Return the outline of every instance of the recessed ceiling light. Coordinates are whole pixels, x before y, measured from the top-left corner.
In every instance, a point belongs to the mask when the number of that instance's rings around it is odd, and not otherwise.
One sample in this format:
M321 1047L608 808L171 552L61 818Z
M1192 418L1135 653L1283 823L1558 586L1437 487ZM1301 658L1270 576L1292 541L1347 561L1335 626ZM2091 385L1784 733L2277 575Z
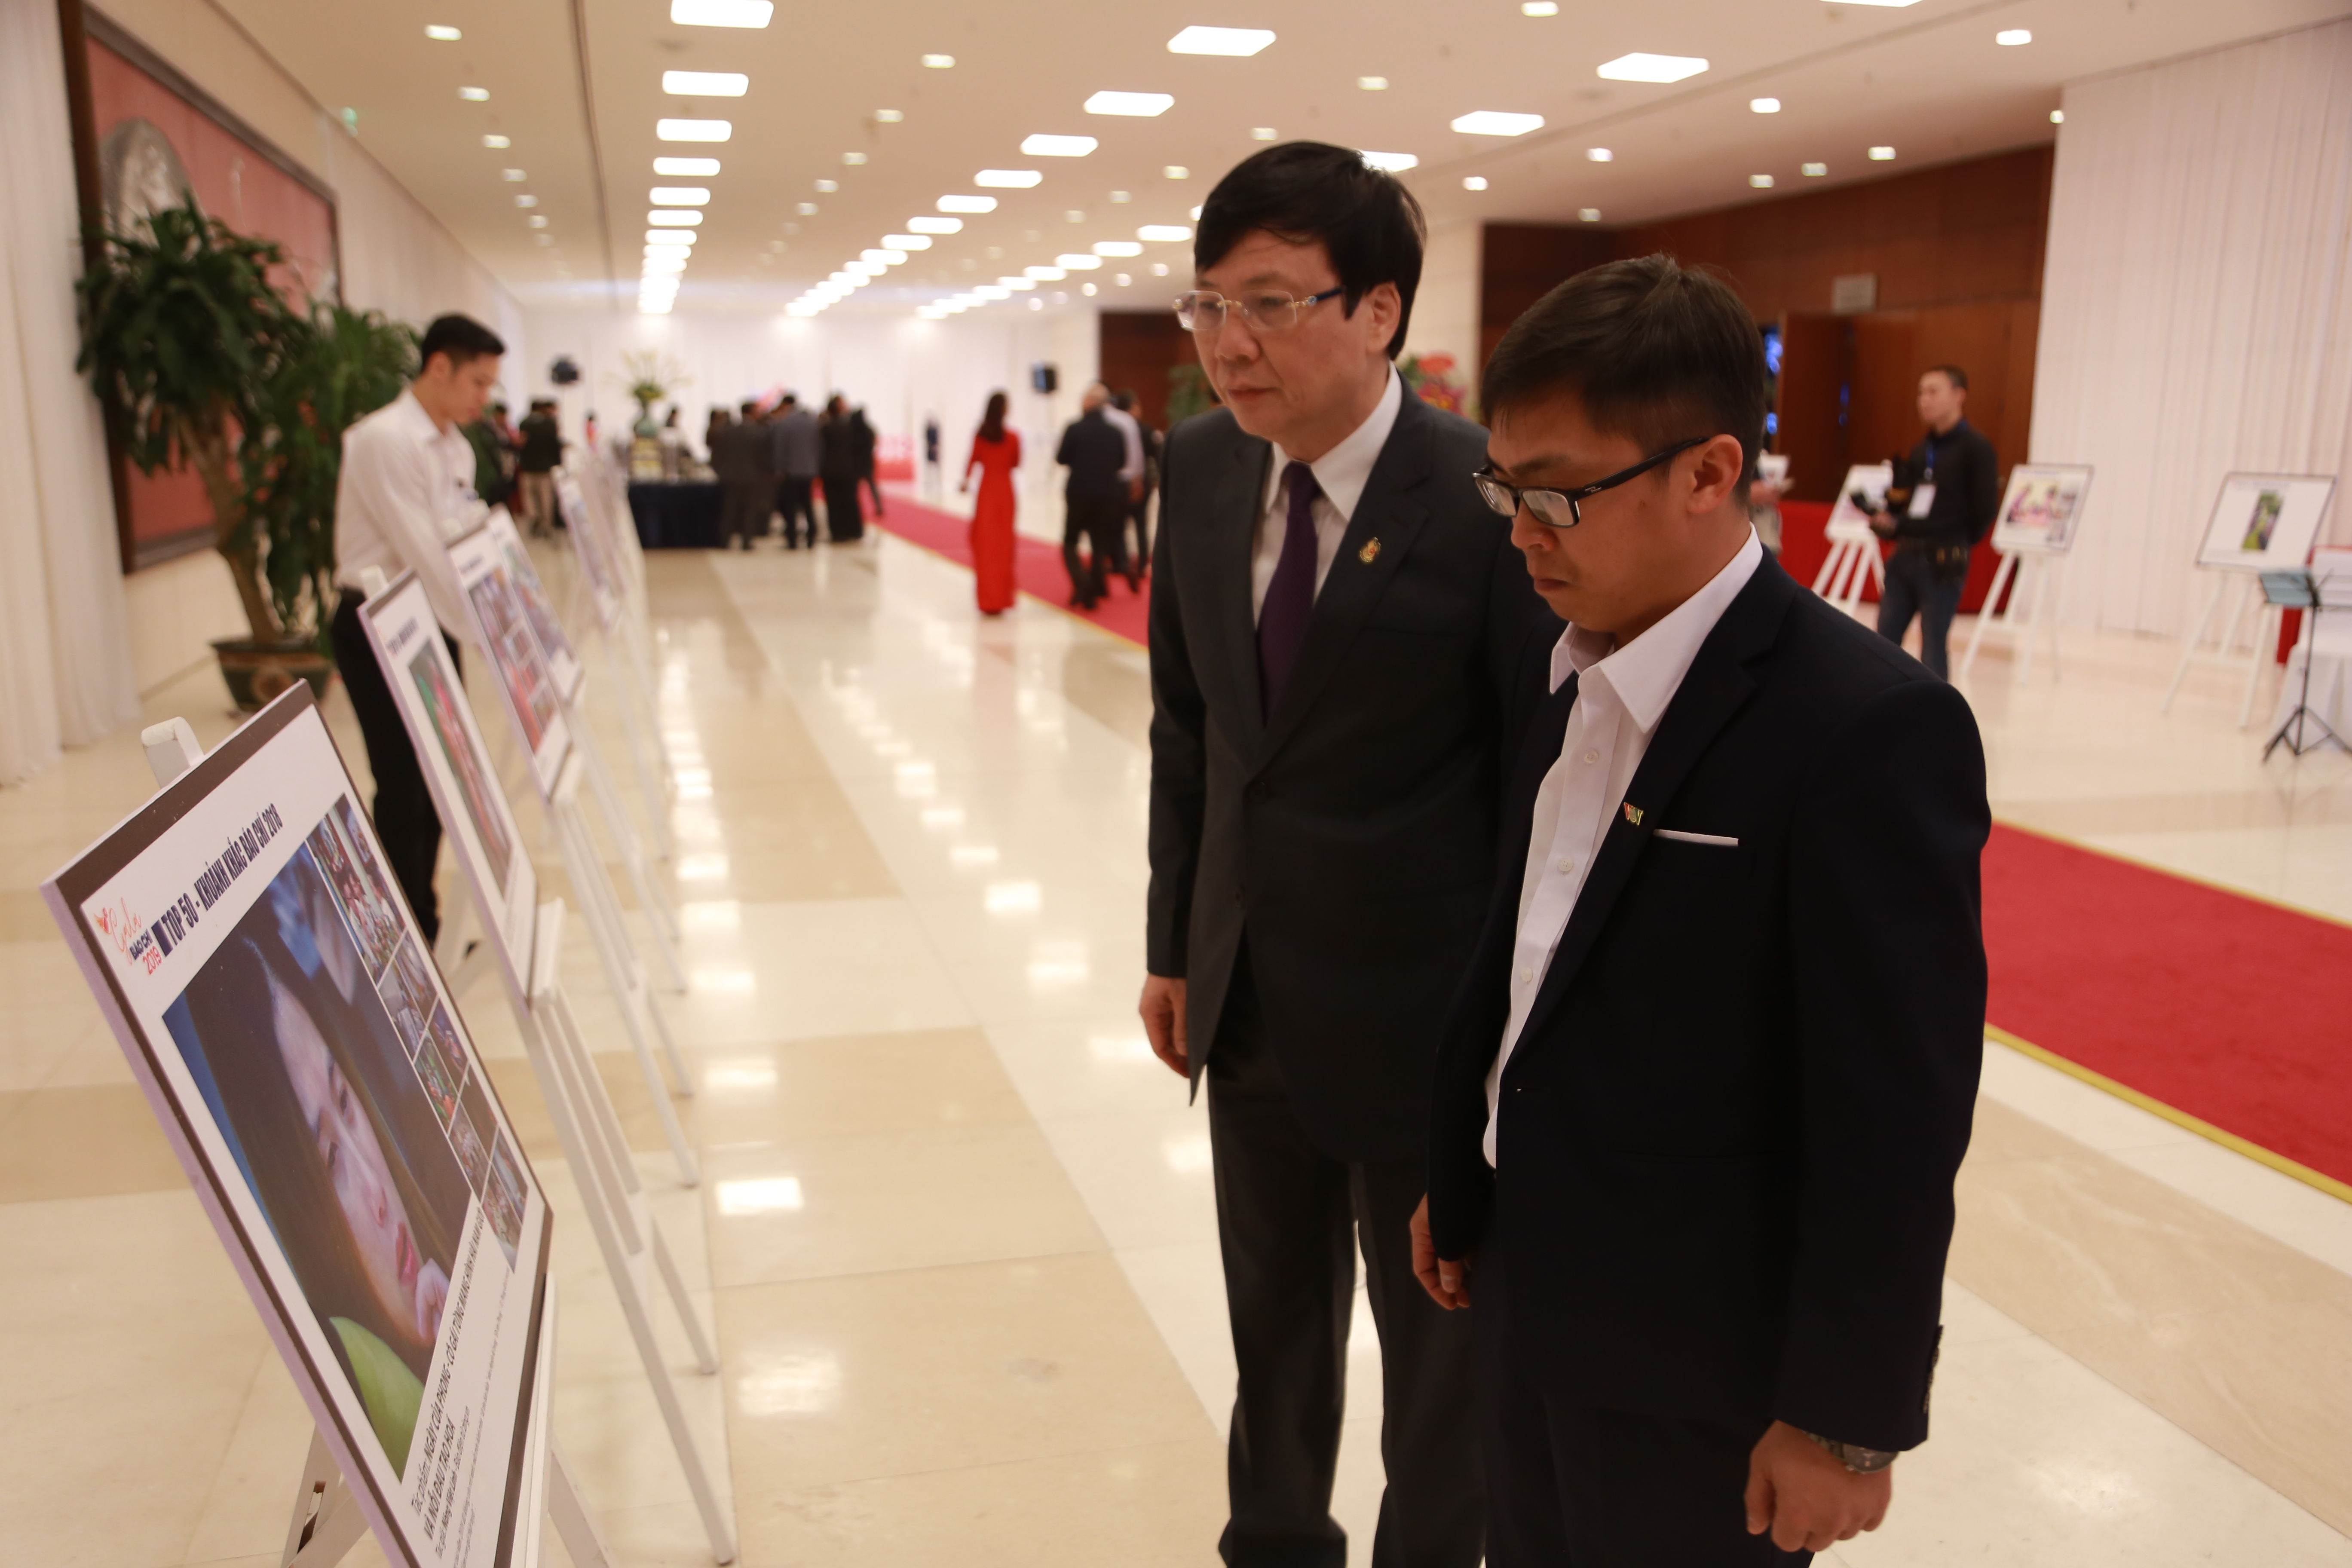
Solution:
M511 139L505 135L490 133L482 136L481 141L485 148L499 150L506 149L511 147Z
M1252 139L1258 142L1271 142L1277 139L1276 130L1272 127L1255 127L1251 132Z
M772 0L671 0L670 19L676 25L747 28L762 28L770 25L773 11Z
M1772 188L1774 184L1774 176L1769 174L1756 174L1748 176L1748 183L1752 188L1766 189Z
M1095 137L1036 133L1025 137L1019 149L1027 156L1083 157L1094 152L1099 144Z
M1389 86L1389 79L1383 76L1362 76L1356 79L1360 89L1370 91L1386 90Z
M1196 222L1202 217L1202 206L1197 205L1189 210L1188 216Z
M928 235L949 235L960 232L964 226L960 218L924 216L909 218L907 226L912 232Z
M748 76L742 73L665 70L662 77L663 90L671 95L728 97L744 96L748 89Z
M903 111L894 109L879 109L875 111L874 118L879 123L898 123L903 121L904 116Z
M1033 289L1036 287L1036 280L1031 278L1007 276L997 279L997 286L1004 289L1009 291L1024 291Z
M795 210L800 216L815 216L819 210L818 205L810 201L798 204Z
M1579 216L1580 221L1588 223L1596 223L1601 220L1601 209L1592 207L1580 208Z
M930 237L919 233L887 234L883 237L883 244L887 247L901 252L912 252L931 248L935 243Z
M1168 94L1104 90L1094 93L1083 104L1085 111L1095 114L1139 117L1154 117L1165 112L1173 103L1172 96Z
M1589 161L1599 163L1611 163L1613 159L1613 150L1604 147L1587 148L1586 155Z
M994 211L999 205L995 197L955 195L941 196L935 204L940 212L954 214L985 214Z
M1710 68L1706 58L1634 52L1619 57L1598 67L1595 74L1605 79L1665 84L1675 82L1704 72Z
M2030 44L2034 37L2029 29L2013 28L1997 32L1994 39L1998 46L2013 47Z
M1131 275L1124 272L1116 274L1114 279L1118 286L1124 288L1131 286L1133 279Z
M529 208L535 207L538 204L538 199L535 195L524 194L519 194L514 198L515 205L520 208Z
M1082 294L1090 297L1097 295L1098 291L1097 284L1090 281L1083 284L1081 288Z
M1847 3L1894 8L1902 8L1917 4L1919 0L1843 0ZM1830 3L1841 3L1841 0L1830 0Z
M1372 167L1393 173L1402 173L1418 165L1418 156L1408 153L1377 152L1365 150L1360 154L1365 163Z
M1138 228L1138 239L1150 243L1184 241L1192 237L1192 231L1188 226L1169 225L1148 225Z
M1115 205L1127 205L1132 202L1132 194L1123 190L1115 190L1109 193L1109 199Z
M1171 53L1235 57L1254 56L1276 40L1276 35L1271 30L1197 26L1189 26L1169 40L1166 47Z
M657 209L648 213L646 222L651 226L688 226L700 225L704 216L700 211L689 209Z
M673 186L656 186L650 189L649 199L657 205L678 206L697 206L708 205L710 197L709 189L702 187Z
M946 54L925 54L920 57L920 64L927 68L941 69L952 68L956 63L954 56Z
M829 179L821 179L814 182L814 189L821 194L832 194L840 190L839 182Z
M2050 121L2054 124L2063 124L2064 121L2064 113L2063 110L2053 108L2049 116Z
M1036 266L1024 268L1024 275L1034 281L1059 281L1066 279L1066 272L1062 268L1051 267Z
M1780 112L1782 107L1781 102L1777 97L1759 97L1750 100L1749 107L1752 112L1762 114L1769 114Z
M908 259L908 252L889 247L877 247L861 251L860 258L867 263L887 267L902 264Z
M1167 277L1170 273L1170 268L1167 263L1154 262L1150 267L1151 275L1155 277Z
M864 166L867 161L867 154L862 152L846 152L842 156L842 161L845 166Z
M690 247L698 237L692 230L659 229L649 229L645 232L645 243L650 247Z
M549 220L544 215L534 215L529 220L529 226L536 229L548 227Z
M973 183L984 187L1009 188L1031 188L1041 183L1042 174L1035 171L1021 170L982 169L974 175Z
M1458 116L1450 122L1450 128L1458 132L1469 134L1512 137L1522 135L1541 128L1545 118L1538 114L1487 110L1480 110Z
M678 273L684 270L688 263L688 258L684 252L674 256L647 255L643 259L641 270L648 274L665 272Z
M520 183L527 178L526 171L517 168L501 169L501 178L508 183Z
M1801 164L1801 174L1808 177L1817 177L1825 176L1828 171L1827 163L1820 162L1809 162Z
M1013 289L1001 285L980 285L970 292L985 300L1002 300L1010 298ZM1034 281L1024 279L1028 286L1034 288Z
M1055 266L1066 270L1098 270L1103 265L1102 258L1089 253L1066 253L1055 257Z
M1868 151L1868 157L1874 161L1892 161L1895 156L1895 150L1893 146L1872 146Z
M1463 187L1469 191L1486 191L1488 187L1488 181L1485 176L1465 176L1463 181Z
M1171 164L1164 167L1163 174L1166 178L1175 181L1186 180L1190 177L1189 166Z
M731 122L724 120L698 119L660 119L656 124L657 138L666 142L722 142L731 137Z
M457 92L462 100L474 102L486 101L489 97L488 89L474 86L461 86Z
M1097 255L1107 257L1132 257L1141 254L1143 247L1139 241L1099 241L1091 247Z
M427 25L425 28L425 36L432 41L459 41L463 36L461 30L456 26L444 25Z
M1558 0L1524 0L1520 8L1523 16L1530 17L1549 17L1559 15Z
M1066 221L1072 223L1084 223L1087 219L1087 213L1080 209L1066 209L1065 215Z

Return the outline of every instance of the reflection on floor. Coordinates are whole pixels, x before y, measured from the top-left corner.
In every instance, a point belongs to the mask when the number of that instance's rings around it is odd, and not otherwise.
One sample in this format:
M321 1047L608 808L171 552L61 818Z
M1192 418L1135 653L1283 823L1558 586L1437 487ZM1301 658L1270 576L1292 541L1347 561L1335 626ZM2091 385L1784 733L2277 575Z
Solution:
M1140 973L1148 682L1141 655L1036 604L981 625L961 571L892 542L812 554L656 557L652 564L663 717L681 783L672 810L690 990L672 1008L703 1090L682 1112L708 1171L702 1189L682 1190L585 946L570 955L576 1000L672 1238L718 1327L725 1371L705 1380L671 1357L730 1487L749 1564L1211 1564L1222 1511L1222 1429L1231 1385L1202 1118L1145 1049L1131 1010ZM1934 1441L1901 1463L1889 1526L1825 1560L1853 1564L2352 1564L2352 1209L1996 1046L1962 1190ZM0 1564L274 1563L307 1419L38 903L36 884L147 793L135 736L127 731L0 800ZM1990 653L1972 689L2007 818L2352 918L2352 761L2326 755L2261 768L2225 677L2190 685L2171 719L2154 713L2170 663L2161 644L2070 637L2064 685L2015 688ZM691 1564L708 1557L583 1226L558 1223L564 1307L555 1420L624 1563ZM486 983L466 1009L559 1206L569 1189L501 998ZM1338 1509L1362 1562L1379 1490L1370 1324L1361 1313ZM227 731L217 678L202 671L152 696L149 717L185 713L208 744Z

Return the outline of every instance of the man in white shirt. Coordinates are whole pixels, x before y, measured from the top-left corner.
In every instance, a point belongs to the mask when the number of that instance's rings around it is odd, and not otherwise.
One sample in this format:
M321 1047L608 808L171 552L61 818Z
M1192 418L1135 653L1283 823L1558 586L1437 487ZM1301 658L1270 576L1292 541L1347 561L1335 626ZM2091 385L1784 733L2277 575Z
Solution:
M373 816L393 871L428 940L439 925L433 879L442 827L383 671L379 668L359 616L368 568L380 569L387 580L414 569L456 658L459 640L471 641L461 591L446 552L446 542L484 510L474 489L475 454L462 429L479 416L497 383L504 344L495 333L467 317L452 314L435 320L420 343L421 370L400 397L352 425L344 436L336 510L337 583L341 595L330 628L334 655L361 729L375 788Z
M1969 1134L1986 992L1977 865L1989 828L1981 746L1965 702L1917 664L1794 584L1762 549L1747 518L1766 387L1759 329L1727 285L1656 256L1597 268L1561 285L1514 324L1487 363L1481 398L1492 424L1480 490L1512 528L1536 590L1570 625L1551 647L1526 650L1521 750L1505 794L1497 876L1484 932L1444 1028L1435 1079L1428 1201L1412 1220L1416 1275L1441 1307L1472 1307L1489 1501L1489 1568L1595 1563L1705 1568L1798 1562L1881 1522L1896 1454L1925 1440L1955 1173Z

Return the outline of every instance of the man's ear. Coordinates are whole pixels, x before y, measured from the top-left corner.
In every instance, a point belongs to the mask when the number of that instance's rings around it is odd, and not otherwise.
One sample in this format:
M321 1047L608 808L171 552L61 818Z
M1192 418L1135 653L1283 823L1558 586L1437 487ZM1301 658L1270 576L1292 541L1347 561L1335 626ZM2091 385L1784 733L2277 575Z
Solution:
M1692 473L1692 489L1689 505L1694 515L1717 510L1733 497L1745 467L1746 456L1742 443L1728 434L1717 435L1696 449Z

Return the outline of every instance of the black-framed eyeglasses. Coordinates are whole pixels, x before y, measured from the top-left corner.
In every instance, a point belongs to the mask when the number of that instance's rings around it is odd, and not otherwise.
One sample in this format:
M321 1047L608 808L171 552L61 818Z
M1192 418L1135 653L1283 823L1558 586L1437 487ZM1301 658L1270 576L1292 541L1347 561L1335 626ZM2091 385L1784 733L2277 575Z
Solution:
M1537 521L1555 529L1575 528L1580 521L1580 501L1623 484L1712 437L1702 436L1678 442L1615 474L1572 490L1516 487L1499 479L1487 468L1472 474L1473 482L1490 509L1504 517L1515 517L1523 505Z
M1346 288L1342 285L1301 299L1281 291L1255 291L1234 300L1211 290L1195 290L1181 296L1172 303L1181 329L1193 332L1213 332L1223 326L1229 314L1237 312L1253 331L1263 334L1283 331L1295 326L1306 309L1342 294Z

